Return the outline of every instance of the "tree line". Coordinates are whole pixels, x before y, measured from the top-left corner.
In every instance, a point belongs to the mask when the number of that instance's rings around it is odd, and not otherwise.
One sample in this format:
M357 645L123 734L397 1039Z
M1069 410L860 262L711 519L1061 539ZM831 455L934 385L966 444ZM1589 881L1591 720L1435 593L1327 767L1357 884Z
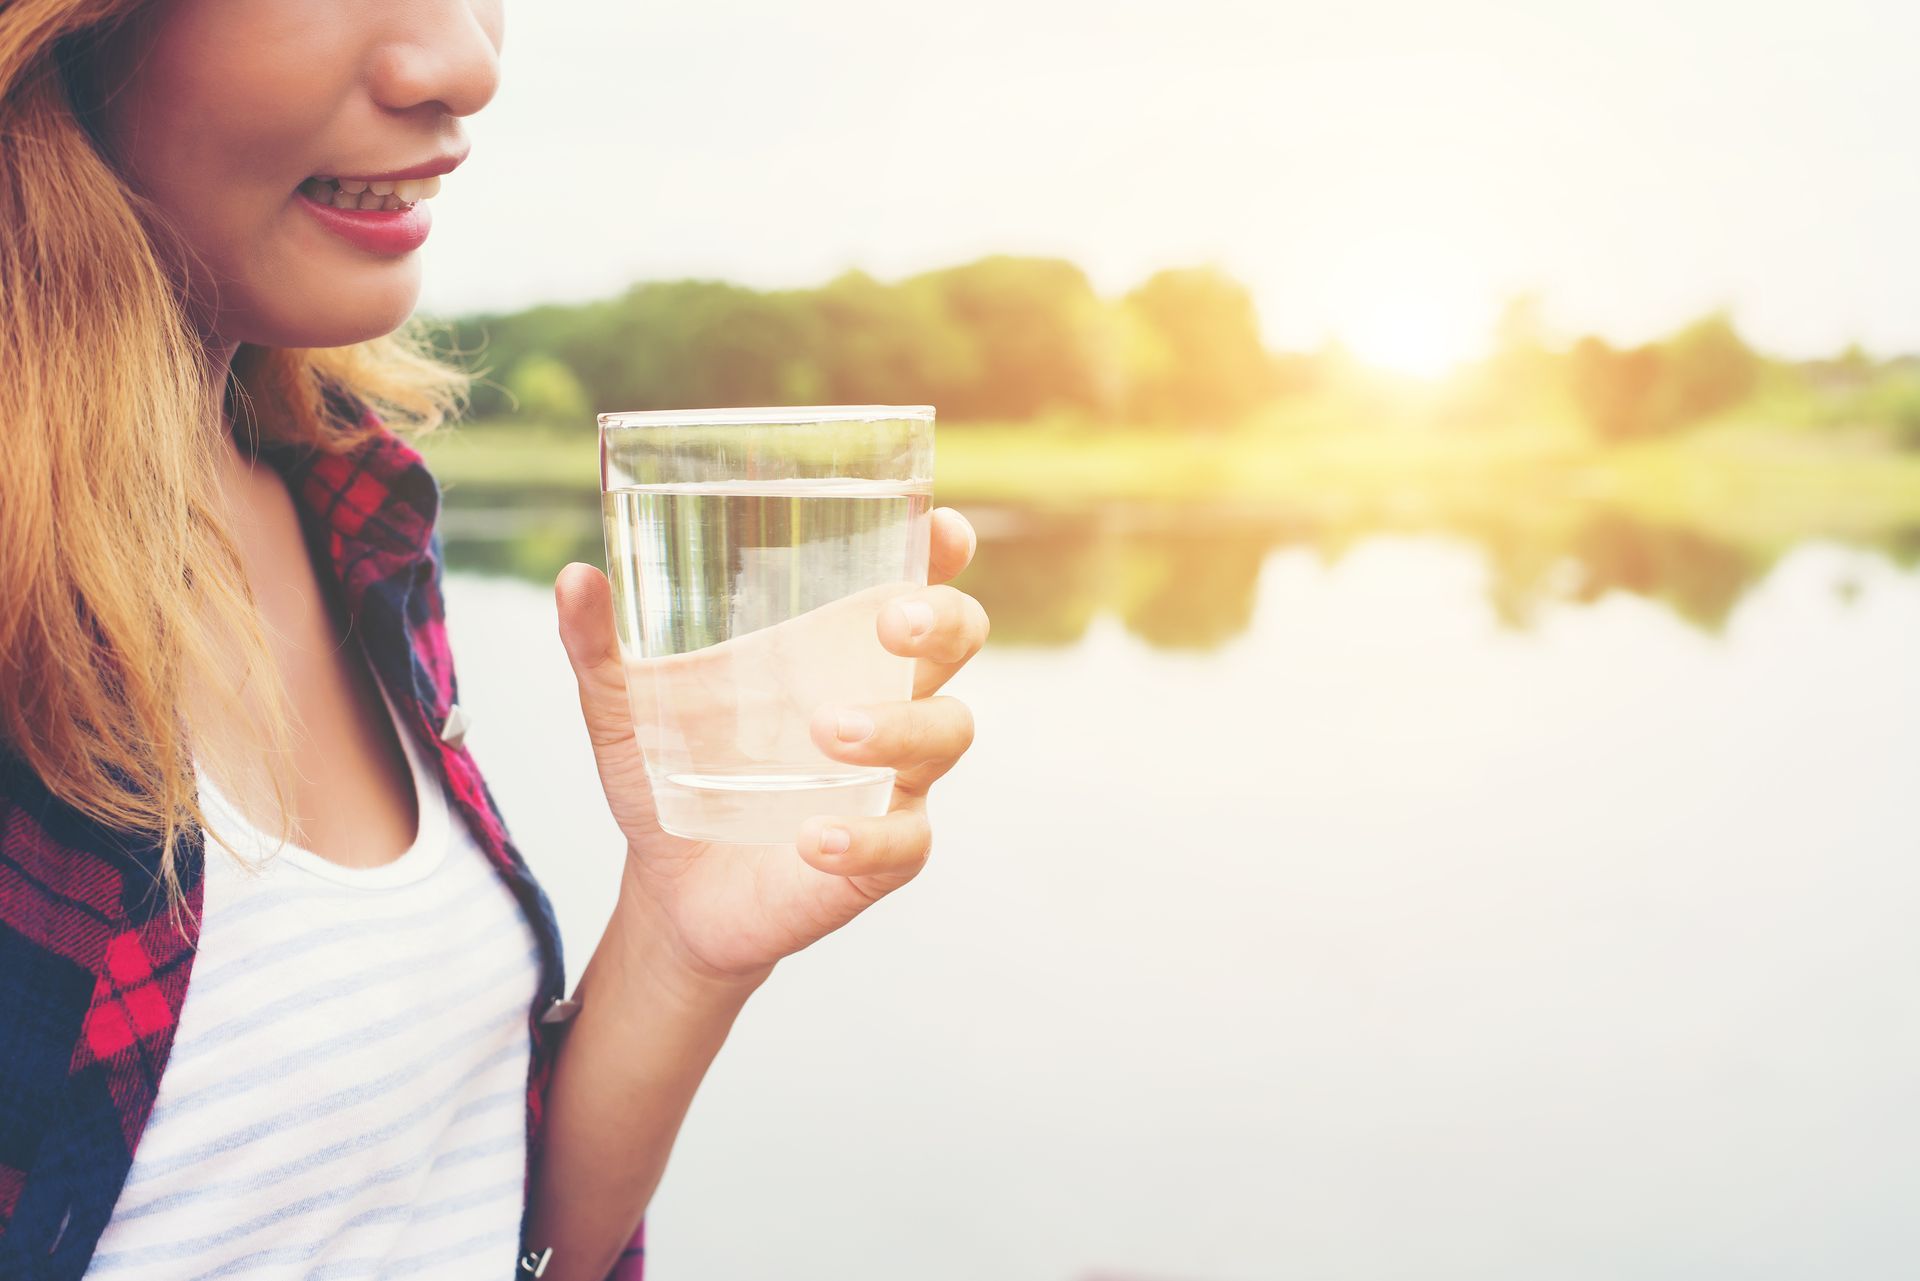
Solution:
M453 342L487 371L471 406L478 417L510 413L565 420L587 416L593 407L626 410L751 404L933 403L947 420L1022 419L1063 412L1109 421L1235 422L1280 390L1275 362L1262 343L1253 298L1243 286L1212 266L1161 270L1115 303L1101 298L1080 268L1060 259L998 255L885 284L854 269L817 288L761 291L713 279L639 283L613 299L462 318L452 323Z
M1177 267L1158 272L1116 300L1102 298L1079 267L1058 258L996 255L886 283L853 269L816 288L763 291L709 278L643 282L610 299L464 317L448 322L452 343L482 371L471 406L476 418L514 415L560 422L589 420L594 411L761 404L933 403L948 423L1071 415L1094 422L1189 429L1230 425L1265 407L1322 396L1357 376L1337 346L1313 354L1268 351L1250 291L1216 266ZM1600 440L1627 441L1672 434L1765 398L1827 422L1872 422L1920 446L1920 362L1872 360L1855 347L1834 360L1792 364L1768 359L1746 342L1726 313L1708 315L1659 340L1623 347L1590 335L1564 347L1547 341L1536 298L1509 303L1489 354L1432 395L1456 417L1487 422L1571 414Z

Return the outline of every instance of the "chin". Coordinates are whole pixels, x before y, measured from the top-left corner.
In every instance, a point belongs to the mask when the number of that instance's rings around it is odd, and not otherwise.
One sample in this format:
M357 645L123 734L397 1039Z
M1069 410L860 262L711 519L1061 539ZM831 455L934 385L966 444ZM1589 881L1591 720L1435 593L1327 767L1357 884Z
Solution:
M243 329L250 334L248 341L265 347L310 348L346 346L382 337L399 329L413 313L419 296L417 273L412 273L405 287L372 288L342 293L339 281L300 295L306 304L294 315L257 316Z

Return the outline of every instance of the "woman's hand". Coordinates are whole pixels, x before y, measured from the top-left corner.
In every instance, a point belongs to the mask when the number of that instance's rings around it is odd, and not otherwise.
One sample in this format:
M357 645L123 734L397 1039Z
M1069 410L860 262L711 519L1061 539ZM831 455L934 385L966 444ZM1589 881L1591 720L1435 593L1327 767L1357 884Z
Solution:
M665 833L658 823L652 789L634 732L608 582L599 570L578 562L565 567L555 583L561 636L578 681L582 707L608 804L629 845L619 911L637 916L630 934L668 957L696 981L758 983L777 961L833 931L918 873L932 848L926 800L929 789L971 745L975 728L967 705L937 692L982 647L990 621L978 601L945 583L968 565L977 542L971 526L956 510L941 507L932 512L928 586L898 596L878 612L877 637L888 652L915 659L911 700L815 710L810 727L813 743L827 756L850 764L893 767L897 774L888 813L877 818L820 816L805 821L792 844L718 845ZM842 712L864 713L874 728L862 741L842 742L836 732ZM916 634L913 615L921 605L930 622ZM843 850L826 838L836 828L849 837Z

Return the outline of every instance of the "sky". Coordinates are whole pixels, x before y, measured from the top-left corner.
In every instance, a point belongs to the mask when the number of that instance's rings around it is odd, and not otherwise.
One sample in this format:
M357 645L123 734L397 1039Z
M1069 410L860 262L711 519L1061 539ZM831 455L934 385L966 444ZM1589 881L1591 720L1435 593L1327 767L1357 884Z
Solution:
M1783 355L1826 355L1855 340L1881 355L1920 349L1920 5L1856 0L1806 2L1359 0L1304 5L1278 0L994 0L912 5L870 0L520 3L508 3L501 93L470 125L476 151L437 198L422 308L443 314L610 296L637 280L704 275L764 288L816 285L853 266L886 280L996 252L1066 256L1114 298L1163 267L1216 264L1252 289L1271 345L1302 350L1336 337L1378 363L1419 370L1479 351L1503 298L1537 293L1553 333L1641 341L1724 306L1756 344Z

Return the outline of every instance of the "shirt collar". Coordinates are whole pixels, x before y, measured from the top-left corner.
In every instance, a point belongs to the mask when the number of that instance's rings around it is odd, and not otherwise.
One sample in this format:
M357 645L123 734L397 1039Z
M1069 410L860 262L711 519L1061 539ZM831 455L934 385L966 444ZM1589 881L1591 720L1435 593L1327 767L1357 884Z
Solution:
M438 562L434 533L441 500L439 487L419 452L393 432L370 406L349 394L328 392L328 409L368 434L344 452L325 452L310 446L264 445L259 454L280 470L316 552L324 550L355 614L367 590L412 562Z

